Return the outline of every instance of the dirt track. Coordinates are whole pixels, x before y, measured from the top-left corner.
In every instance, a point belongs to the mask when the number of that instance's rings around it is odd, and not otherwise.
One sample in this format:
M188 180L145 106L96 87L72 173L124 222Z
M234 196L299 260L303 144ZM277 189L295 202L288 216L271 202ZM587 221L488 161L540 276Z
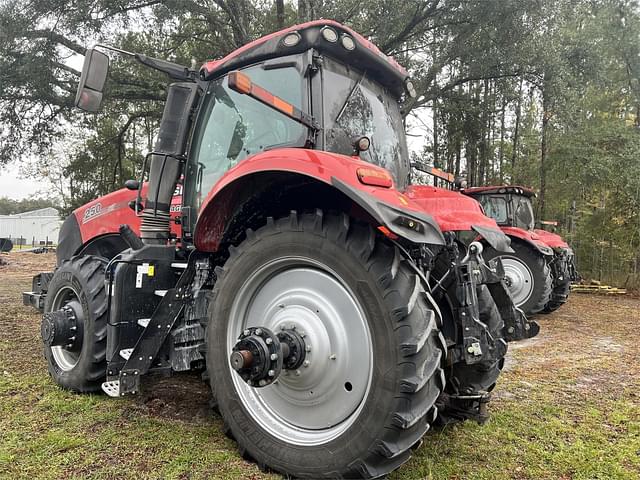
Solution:
M637 336L640 325L640 300L628 297L601 297L576 294L555 314L538 317L542 330L537 338L511 345L505 370L498 384L490 409L493 417L485 427L469 423L430 433L409 463L393 474L391 478L640 478L640 343ZM270 478L238 455L235 444L222 435L222 420L208 409L209 392L196 375L182 375L167 379L150 378L146 382L143 395L119 402L100 395L74 395L56 388L48 378L39 340L39 315L21 303L20 291L29 289L32 275L53 265L54 256L17 253L2 257L8 264L0 267L0 478L123 478Z

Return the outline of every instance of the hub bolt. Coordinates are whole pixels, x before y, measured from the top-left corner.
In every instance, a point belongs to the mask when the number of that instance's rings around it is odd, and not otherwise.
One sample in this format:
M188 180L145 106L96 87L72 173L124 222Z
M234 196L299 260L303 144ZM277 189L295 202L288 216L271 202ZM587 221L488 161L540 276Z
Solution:
M270 355L270 359L273 360L277 360L278 356L276 353L274 353Z
M307 360L305 360L303 364L305 366L303 367L308 367L310 364L311 363Z

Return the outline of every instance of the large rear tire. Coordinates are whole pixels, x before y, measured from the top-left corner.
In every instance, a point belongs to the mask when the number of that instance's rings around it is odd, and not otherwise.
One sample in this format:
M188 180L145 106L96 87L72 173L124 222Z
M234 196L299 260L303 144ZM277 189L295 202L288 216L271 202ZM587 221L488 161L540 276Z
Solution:
M50 374L56 383L66 389L78 392L98 392L106 373L107 302L104 279L106 261L100 257L88 256L80 256L65 260L56 270L49 284L45 304L45 313L59 310L64 308L72 314L78 323L78 333L83 336L74 348L44 345L44 352Z
M527 245L519 242L512 242L513 254L498 252L494 249L489 247L485 249L483 256L487 261L500 256L505 272L505 280L515 305L527 315L535 314L542 311L550 299L553 282L550 269L543 255Z
M418 443L437 415L435 403L445 384L441 365L446 352L436 310L420 279L393 245L378 236L370 226L354 222L344 215L326 215L319 211L314 214L292 215L269 223L255 232L248 231L246 240L232 250L223 268L218 269L207 329L207 366L214 395L228 432L237 442L242 455L256 461L259 466L296 477L317 478L373 478L387 474L408 460L412 446ZM260 325L278 332L282 327L304 329L310 365L281 374L274 384L261 388L249 387L230 366L230 350L244 328Z

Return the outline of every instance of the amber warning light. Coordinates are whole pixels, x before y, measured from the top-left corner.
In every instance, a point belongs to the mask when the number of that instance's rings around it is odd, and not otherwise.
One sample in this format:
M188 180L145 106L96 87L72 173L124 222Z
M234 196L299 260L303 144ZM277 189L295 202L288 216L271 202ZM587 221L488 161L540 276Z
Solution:
M252 82L249 76L239 71L234 71L229 73L228 82L229 88L241 94L245 94L282 113L315 131L320 129L313 118L293 105L258 85Z
M387 171L370 168L357 168L357 175L360 182L367 185L376 186L387 188L392 187L393 183L392 177Z

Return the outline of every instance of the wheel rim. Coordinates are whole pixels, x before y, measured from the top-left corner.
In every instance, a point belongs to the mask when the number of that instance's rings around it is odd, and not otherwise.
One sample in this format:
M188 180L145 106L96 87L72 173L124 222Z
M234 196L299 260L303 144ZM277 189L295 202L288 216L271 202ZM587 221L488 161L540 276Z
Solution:
M528 266L517 258L509 257L502 257L501 259L505 273L505 279L510 293L515 304L519 307L528 301L532 294L534 287L534 281L532 273Z
M273 384L263 388L250 388L229 366L236 391L245 408L256 421L272 435L284 441L298 445L316 445L325 443L339 436L355 421L365 402L371 382L373 363L371 336L363 310L353 294L333 271L323 264L307 258L285 257L265 265L250 276L237 293L231 310L227 339L227 359L242 330L254 326L263 326L275 332L294 326L304 338L307 348L305 364L295 371L284 371Z
M84 314L79 299L80 298L76 290L68 285L58 290L53 300L51 310L51 312L59 309L66 305L72 308L78 322L83 324L84 320ZM81 351L73 351L60 346L51 346L52 355L59 368L63 371L71 371L77 364L80 357Z

